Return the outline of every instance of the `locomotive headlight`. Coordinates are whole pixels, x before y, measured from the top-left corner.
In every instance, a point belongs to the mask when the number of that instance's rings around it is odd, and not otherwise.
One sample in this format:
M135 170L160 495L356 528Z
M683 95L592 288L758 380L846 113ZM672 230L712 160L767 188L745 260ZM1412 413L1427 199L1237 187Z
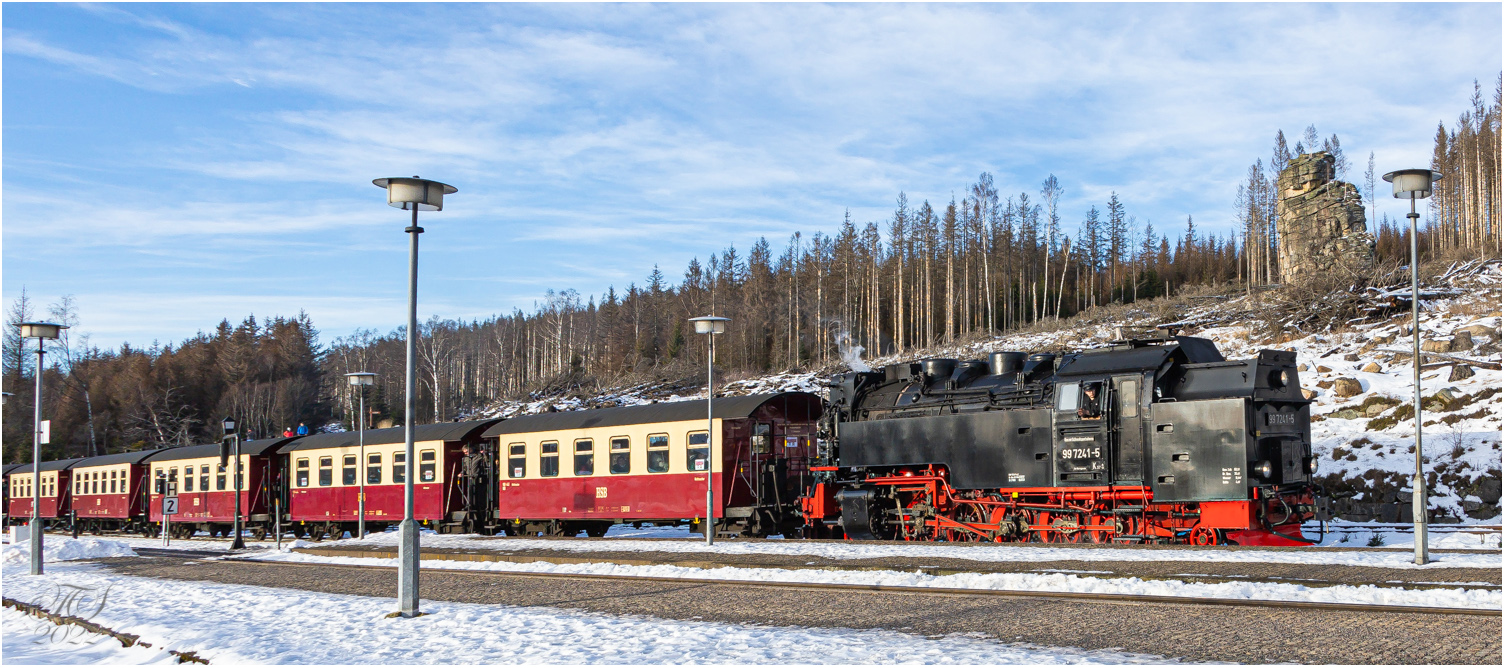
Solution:
M1317 473L1319 466L1319 460L1314 456L1305 457L1305 467L1308 473L1314 475Z
M1260 478L1268 480L1273 477L1273 465L1267 460L1262 460L1255 463L1251 466L1251 472Z
M1284 369L1276 371L1272 371L1269 375L1269 382L1272 387L1277 389L1286 387L1291 381L1291 375L1289 370Z

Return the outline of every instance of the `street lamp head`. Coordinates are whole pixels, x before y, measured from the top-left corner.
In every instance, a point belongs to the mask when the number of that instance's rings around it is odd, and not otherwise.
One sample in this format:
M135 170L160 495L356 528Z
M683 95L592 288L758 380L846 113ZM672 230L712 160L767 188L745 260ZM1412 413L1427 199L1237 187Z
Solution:
M388 205L405 210L415 209L426 211L442 211L444 195L456 193L458 188L440 182L424 179L415 176L410 178L400 177L380 178L373 180L374 184L387 190Z
M699 317L689 319L694 325L696 333L712 335L724 333L730 318L711 316Z
M366 386L373 385L376 374L371 372L356 372L345 374L351 386Z
M226 416L222 421L223 433L227 436L234 434L236 431L236 421L231 417Z
M1383 176L1384 181L1392 183L1394 197L1400 199L1425 199L1431 195L1433 183L1442 179L1442 174L1426 169L1407 169L1388 173Z
M69 328L66 326L54 323L38 322L26 322L20 324L20 334L21 338L55 339L59 338L61 330Z

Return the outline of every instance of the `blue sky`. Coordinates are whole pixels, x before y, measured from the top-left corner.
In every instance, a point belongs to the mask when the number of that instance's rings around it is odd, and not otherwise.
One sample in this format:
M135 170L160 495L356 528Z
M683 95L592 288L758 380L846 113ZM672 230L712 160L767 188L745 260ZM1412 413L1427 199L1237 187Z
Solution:
M423 215L420 317L477 318L530 306L549 288L596 294L643 280L656 262L676 281L688 261L734 244L742 251L761 235L779 248L793 231L833 231L848 208L859 223L888 217L899 192L940 205L988 170L1004 194L1031 193L1053 172L1063 184L1066 228L1116 190L1139 221L1174 230L1191 214L1205 230L1227 231L1238 184L1254 158L1267 158L1277 128L1295 140L1307 124L1340 136L1358 179L1370 150L1382 171L1427 165L1437 121L1453 125L1478 79L1491 97L1502 59L1500 4L744 5L147 4L69 5L6 3L3 14L3 297L9 304L24 286L42 305L72 293L95 345L176 341L228 319L307 311L328 340L364 326L387 332L405 318L405 214L387 206L371 178L419 174L458 186L443 212Z

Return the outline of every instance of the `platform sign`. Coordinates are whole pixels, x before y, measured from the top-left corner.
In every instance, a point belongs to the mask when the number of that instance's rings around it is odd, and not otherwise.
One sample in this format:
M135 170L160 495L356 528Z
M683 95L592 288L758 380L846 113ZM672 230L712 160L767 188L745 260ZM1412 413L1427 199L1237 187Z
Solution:
M50 444L50 420L44 420L40 422L39 429L39 442L42 444Z
M162 513L164 515L173 515L178 514L178 497L174 496L168 496L163 498Z

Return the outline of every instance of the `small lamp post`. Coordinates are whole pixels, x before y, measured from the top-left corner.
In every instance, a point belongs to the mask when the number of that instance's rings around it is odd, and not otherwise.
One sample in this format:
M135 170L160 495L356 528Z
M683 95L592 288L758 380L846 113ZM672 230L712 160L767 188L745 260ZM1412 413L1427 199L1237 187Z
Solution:
M1394 198L1410 200L1410 212L1406 215L1410 222L1410 257L1412 288L1413 389L1413 409L1415 425L1415 468L1412 499L1415 540L1414 563L1421 566L1428 562L1427 545L1427 496L1422 449L1421 367L1419 321L1419 258L1417 232L1419 215L1416 211L1416 200L1430 197L1432 190L1432 184L1442 179L1442 174L1426 169L1408 169L1386 173L1382 179L1392 184Z
M706 491L706 522L704 528L707 546L713 545L715 528L713 486L714 476L713 454L714 450L714 431L713 410L714 388L713 368L714 354L714 336L725 332L729 319L724 317L707 316L689 319L694 325L696 333L706 335L708 343L707 374L708 381L707 390L707 444L706 467L707 484Z
M366 537L365 522L366 511L364 488L369 467L364 449L364 427L366 418L364 401L365 395L365 388L373 384L376 374L369 372L356 372L346 374L349 384L355 388L359 394L359 403L360 409L356 419L358 432L359 458L362 471L359 481L358 504L358 518L357 537L362 538Z
M410 178L395 177L374 179L374 184L387 190L387 199L390 206L412 212L411 225L404 230L410 234L409 257L408 319L406 333L405 390L406 395L404 429L405 449L404 518L400 524L399 541L399 614L404 617L419 616L419 532L414 516L414 445L416 412L417 300L417 267L419 236L424 230L418 226L418 210L442 211L444 196L458 191L455 187L415 176Z
M241 487L242 468L240 453L240 438L236 428L236 421L231 417L227 417L222 420L223 439L232 441L233 447L232 453L233 463L231 467L232 485L235 500L234 505L233 538L230 550L245 549L243 537Z
M32 515L30 523L30 575L43 575L43 546L42 525L39 513L41 486L40 457L40 446L42 442L42 409L44 358L45 340L56 340L67 326L53 323L37 322L20 323L20 335L22 339L34 338L38 341L34 403L34 459L32 471Z

